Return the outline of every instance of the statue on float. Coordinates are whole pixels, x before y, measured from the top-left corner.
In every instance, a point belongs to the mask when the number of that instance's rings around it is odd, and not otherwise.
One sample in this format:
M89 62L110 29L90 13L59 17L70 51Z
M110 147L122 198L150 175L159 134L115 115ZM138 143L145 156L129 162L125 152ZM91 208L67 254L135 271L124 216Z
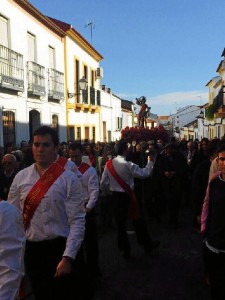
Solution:
M140 110L138 114L138 126L142 127L146 127L147 125L147 118L149 117L150 113L151 106L150 108L146 103L146 97L144 96L139 97L141 98L136 98L136 104L140 106L141 106Z

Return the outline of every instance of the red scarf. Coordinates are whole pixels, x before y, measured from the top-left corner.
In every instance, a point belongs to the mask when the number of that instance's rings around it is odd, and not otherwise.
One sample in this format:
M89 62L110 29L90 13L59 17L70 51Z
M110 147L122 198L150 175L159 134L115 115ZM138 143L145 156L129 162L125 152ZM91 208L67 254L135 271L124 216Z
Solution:
M114 167L112 161L112 159L110 159L106 164L107 167L110 173L117 182L125 192L129 195L131 200L131 204L129 213L129 217L132 219L137 219L140 215L139 207L138 204L135 193L134 192L126 182L119 176Z
M84 162L83 162L78 166L78 170L83 174L90 168L90 165Z
M59 157L56 162L52 163L51 165L35 184L28 194L25 200L24 205L23 212L23 216L25 231L29 226L32 218L36 209L40 203L44 196L52 185L56 180L64 171L64 167L67 161L64 157Z

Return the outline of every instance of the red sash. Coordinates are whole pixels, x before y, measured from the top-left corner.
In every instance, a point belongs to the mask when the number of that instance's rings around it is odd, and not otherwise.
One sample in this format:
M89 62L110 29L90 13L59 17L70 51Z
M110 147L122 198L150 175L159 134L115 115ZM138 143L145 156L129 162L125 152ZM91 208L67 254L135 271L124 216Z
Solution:
M90 165L84 162L83 162L79 165L78 169L83 175L90 167Z
M130 196L131 200L131 204L129 213L129 217L132 219L137 219L140 215L140 213L138 203L134 192L126 182L119 176L114 167L112 161L112 159L110 159L106 164L108 169L110 173L117 182L125 191Z
M67 161L64 157L59 157L56 162L52 163L50 167L48 169L39 179L35 184L28 194L26 198L24 203L23 214L23 219L25 230L29 227L32 218L36 209L40 203L46 193L59 176L65 171L64 167Z

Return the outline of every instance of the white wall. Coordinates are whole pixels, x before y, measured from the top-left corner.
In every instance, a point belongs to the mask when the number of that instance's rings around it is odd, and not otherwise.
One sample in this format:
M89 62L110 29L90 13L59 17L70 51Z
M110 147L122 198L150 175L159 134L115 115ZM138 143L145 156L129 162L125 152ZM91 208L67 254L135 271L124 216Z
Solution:
M16 116L16 128L17 144L19 144L22 139L29 140L29 134L28 126L29 122L29 111L35 109L40 112L41 120L41 124L45 124L50 125L52 121L52 114L58 114L60 139L64 140L66 136L66 110L65 101L59 104L55 103L49 103L47 98L48 94L48 75L47 70L49 67L49 63L48 46L55 48L56 59L56 70L64 73L64 53L63 40L58 36L22 9L14 2L6 0L1 0L0 13L9 20L10 49L23 55L24 73L24 92L20 92L16 95L4 93L0 90L0 106L2 106L4 110L11 110L15 112ZM38 99L32 99L27 96L27 62L28 58L27 35L27 31L36 36L36 46L37 54L36 63L37 63L45 67L45 79L46 95Z

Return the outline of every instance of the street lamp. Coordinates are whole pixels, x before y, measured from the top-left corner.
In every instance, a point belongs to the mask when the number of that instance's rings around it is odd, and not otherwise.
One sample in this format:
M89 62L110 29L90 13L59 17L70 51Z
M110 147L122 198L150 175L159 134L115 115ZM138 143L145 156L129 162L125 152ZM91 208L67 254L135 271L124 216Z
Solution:
M78 81L78 85L79 93L69 93L68 91L68 98L72 98L77 95L80 95L81 94L80 91L85 91L87 89L88 83L88 82L84 76L83 78L82 78Z

